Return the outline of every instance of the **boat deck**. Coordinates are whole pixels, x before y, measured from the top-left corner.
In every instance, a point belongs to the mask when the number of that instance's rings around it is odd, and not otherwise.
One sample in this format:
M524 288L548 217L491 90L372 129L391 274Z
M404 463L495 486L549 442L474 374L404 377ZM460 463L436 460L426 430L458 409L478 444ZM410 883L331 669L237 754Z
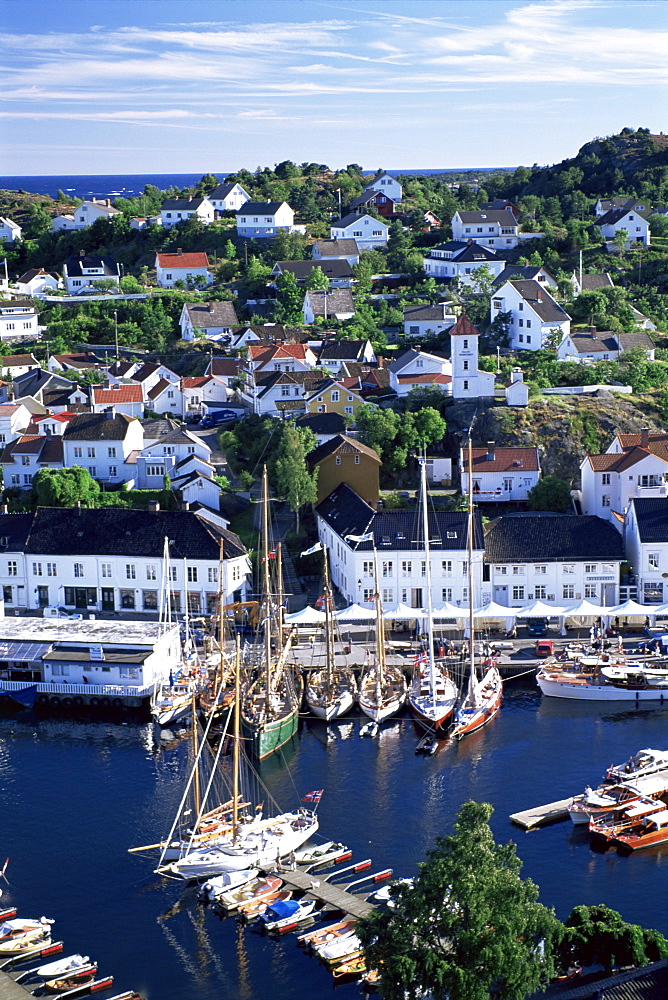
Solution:
M298 870L290 871L282 871L270 872L281 878L288 887L303 890L310 895L357 918L367 917L374 909L374 905L339 886L333 885L314 874Z
M563 821L568 818L568 803L571 799L564 799L513 814L509 818L515 824L528 831L543 826Z

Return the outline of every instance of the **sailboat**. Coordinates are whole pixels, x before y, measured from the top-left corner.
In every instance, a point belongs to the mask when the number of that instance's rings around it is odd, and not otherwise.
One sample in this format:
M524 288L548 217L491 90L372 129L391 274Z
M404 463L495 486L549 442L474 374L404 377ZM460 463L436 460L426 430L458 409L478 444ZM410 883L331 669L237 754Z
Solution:
M247 644L245 654L247 675L250 679L242 698L242 722L244 735L255 757L260 761L288 742L298 730L299 708L303 692L301 676L295 664L288 662L293 634L292 629L284 639L283 621L281 567L281 549L280 542L275 553L269 550L269 500L267 471L265 466L263 473L262 506L263 524L262 593L261 624L263 628L263 646ZM278 601L272 596L270 577L270 559L276 562L278 573Z
M469 479L468 484L468 524L467 535L468 557L469 629L470 668L466 695L456 710L454 722L450 734L454 739L459 739L482 728L498 714L501 706L503 687L503 682L493 657L481 677L478 676L475 660L474 625L473 608L473 500L472 477L472 442L469 434L468 451Z
M376 616L376 660L363 675L360 682L359 703L363 712L376 723L380 723L398 712L405 702L407 694L407 685L403 672L399 667L387 665L386 660L384 624L382 603L378 580L376 551L374 547L375 604Z
M325 667L310 672L306 684L305 696L309 709L319 718L331 721L342 716L350 710L354 704L357 692L357 684L351 668L345 665L335 665L333 625L333 602L328 569L328 552L323 546L324 564L325 653L326 657Z
M421 459L421 486L427 597L427 623L428 651L418 656L408 695L409 706L416 716L434 730L440 727L452 714L458 695L456 686L446 671L441 669L435 662L433 632L433 612L429 528L427 504L426 461Z

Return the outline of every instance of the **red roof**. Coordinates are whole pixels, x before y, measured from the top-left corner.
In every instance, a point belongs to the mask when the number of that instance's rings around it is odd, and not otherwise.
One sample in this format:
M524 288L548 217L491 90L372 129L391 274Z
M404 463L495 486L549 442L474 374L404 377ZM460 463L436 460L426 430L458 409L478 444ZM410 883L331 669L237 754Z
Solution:
M157 259L158 265L162 268L182 269L195 268L205 268L209 266L208 255L204 252L192 252L190 253L157 253Z
M480 332L464 312L449 331L451 337L459 335L464 336L479 336Z
M304 360L306 356L306 347L302 344L276 344L268 347L265 345L249 345L248 351L250 359L262 361L263 365L274 358L291 357L297 359Z
M538 451L536 447L494 447L492 451L494 458L488 459L488 448L472 448L473 473L526 472L539 470ZM464 451L462 455L462 463L465 471L468 471L468 451Z
M450 384L452 381L452 377L438 373L426 373L418 375L410 375L398 376L398 382L404 384L431 384L435 383L440 384Z
M92 386L93 400L94 404L100 405L104 404L109 405L113 405L117 403L143 403L143 397L141 385L129 384L116 385L118 386L108 387L97 385Z
M182 384L183 388L198 388L208 384L211 380L211 376L200 376L198 377L186 377L182 379Z

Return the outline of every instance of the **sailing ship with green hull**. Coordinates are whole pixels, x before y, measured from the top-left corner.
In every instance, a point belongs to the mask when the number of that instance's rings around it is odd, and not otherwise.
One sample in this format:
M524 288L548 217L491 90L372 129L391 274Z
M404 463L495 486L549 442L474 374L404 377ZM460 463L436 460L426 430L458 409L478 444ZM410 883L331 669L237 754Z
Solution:
M288 742L298 732L299 712L303 691L303 683L298 665L290 660L292 629L286 636L283 624L283 604L280 542L275 552L270 551L268 478L265 467L263 475L262 516L262 595L260 619L256 643L248 643L244 650L245 683L242 698L242 730L247 750L260 760L265 758ZM276 570L276 584L272 589L270 567L272 563Z

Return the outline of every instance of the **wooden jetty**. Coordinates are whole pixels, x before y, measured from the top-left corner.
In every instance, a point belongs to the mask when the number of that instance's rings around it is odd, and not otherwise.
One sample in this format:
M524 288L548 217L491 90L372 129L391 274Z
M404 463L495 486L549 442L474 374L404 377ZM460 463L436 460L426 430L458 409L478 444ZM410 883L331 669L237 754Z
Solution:
M515 824L528 831L550 824L560 822L568 818L568 804L571 799L564 799L510 815L510 820Z
M32 994L22 986L14 981L6 972L0 971L0 1000L25 1000L32 997Z
M313 873L298 870L290 871L281 870L270 873L281 878L288 887L302 890L309 895L318 899L357 918L367 917L375 908L373 904L369 903L352 893L339 886L331 884Z

